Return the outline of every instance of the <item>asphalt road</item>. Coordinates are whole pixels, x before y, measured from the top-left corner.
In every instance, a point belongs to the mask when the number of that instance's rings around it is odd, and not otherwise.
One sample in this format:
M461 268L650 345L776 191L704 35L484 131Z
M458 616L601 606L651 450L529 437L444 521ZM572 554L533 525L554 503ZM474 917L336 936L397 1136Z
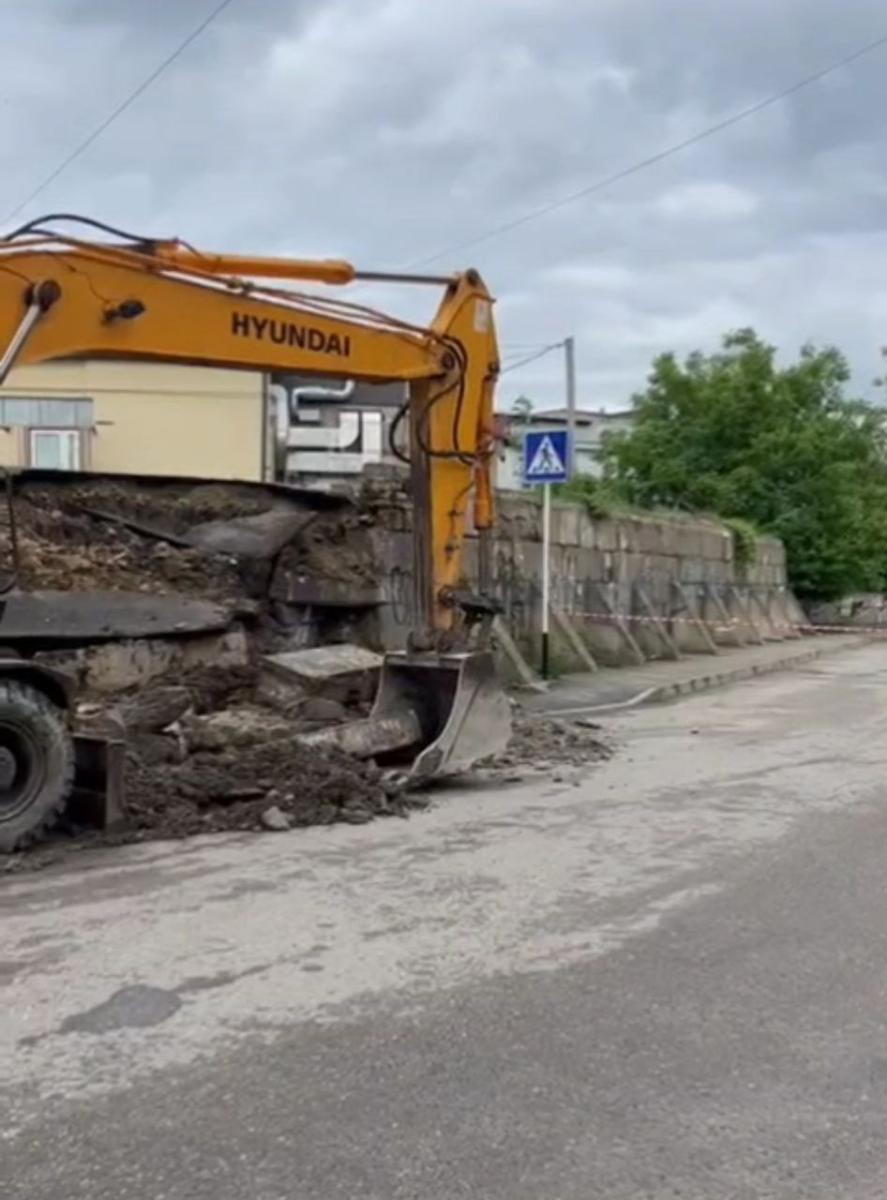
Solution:
M642 710L611 725L622 745L616 758L573 783L448 791L428 814L366 827L220 838L83 856L65 866L0 882L0 1193L8 1200L407 1200L625 1200L643 1197L857 1199L887 1196L887 646L877 646L665 708Z

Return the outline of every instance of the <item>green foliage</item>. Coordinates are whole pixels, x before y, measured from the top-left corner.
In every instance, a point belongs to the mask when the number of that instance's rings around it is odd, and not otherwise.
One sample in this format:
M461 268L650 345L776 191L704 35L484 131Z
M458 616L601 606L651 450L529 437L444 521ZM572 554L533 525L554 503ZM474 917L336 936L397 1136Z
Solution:
M566 483L554 486L553 493L556 498L582 504L592 517L608 517L626 511L629 507L617 488L608 480L596 479L587 475L578 475Z
M729 518L722 521L731 532L733 543L733 557L738 573L742 576L755 561L757 552L758 533L753 525L748 521L742 518Z
M612 435L602 451L608 483L631 503L715 512L752 523L757 529L775 534L786 544L791 582L802 596L829 599L857 590L881 590L887 580L887 476L883 411L843 396L849 370L838 350L804 347L797 362L785 368L777 367L774 350L748 329L726 336L719 354L692 354L681 364L670 353L655 360L646 391L635 398L636 424L630 432ZM734 533L737 548L746 535Z

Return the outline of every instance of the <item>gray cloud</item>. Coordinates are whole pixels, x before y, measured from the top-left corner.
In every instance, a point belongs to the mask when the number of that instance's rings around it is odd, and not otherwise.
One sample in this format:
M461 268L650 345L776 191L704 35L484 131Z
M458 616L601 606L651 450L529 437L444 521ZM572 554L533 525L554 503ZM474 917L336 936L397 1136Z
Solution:
M331 0L236 0L225 13L24 215L70 207L154 234L177 233L210 248L348 256L364 266L393 267L466 241L714 122L887 31L877 0L756 0L733 6L708 0ZM715 345L724 329L750 322L788 354L806 339L838 343L850 355L861 389L879 369L878 347L887 340L887 160L885 48L775 107L632 178L437 264L479 266L497 293L504 349L577 336L583 403L619 406L641 384L653 354ZM0 136L4 165L0 213L13 207L208 12L209 0L47 0L33 5L0 4L5 61L0 101ZM561 402L560 364L553 355L503 378L502 403L524 390L542 406ZM420 298L385 290L382 300L424 316Z

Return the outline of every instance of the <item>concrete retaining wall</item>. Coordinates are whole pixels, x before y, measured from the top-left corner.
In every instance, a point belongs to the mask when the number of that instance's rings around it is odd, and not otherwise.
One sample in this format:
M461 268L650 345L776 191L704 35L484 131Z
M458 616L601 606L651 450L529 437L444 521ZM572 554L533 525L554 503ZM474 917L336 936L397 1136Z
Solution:
M620 613L645 657L667 657L670 643L685 652L710 649L709 636L726 645L736 640L731 624L750 606L765 625L767 608L776 603L782 621L789 605L792 620L802 618L786 589L785 554L778 539L760 539L755 561L744 567L736 561L733 536L722 524L704 519L663 516L593 518L579 505L554 503L552 515L552 601L571 618L597 659L608 664L636 661L636 652L609 614ZM504 605L506 622L514 639L535 661L540 617L542 552L541 543L541 508L536 498L521 494L500 497L494 552L493 589ZM387 492L377 486L374 504L377 519L372 534L376 559L382 569L384 605L379 614L381 640L386 647L401 646L413 620L411 605L412 570L411 515L407 494L389 485ZM559 667L565 670L582 667L566 640L555 641ZM466 556L468 582L476 583L476 546L471 543ZM707 619L708 632L701 631L698 616Z

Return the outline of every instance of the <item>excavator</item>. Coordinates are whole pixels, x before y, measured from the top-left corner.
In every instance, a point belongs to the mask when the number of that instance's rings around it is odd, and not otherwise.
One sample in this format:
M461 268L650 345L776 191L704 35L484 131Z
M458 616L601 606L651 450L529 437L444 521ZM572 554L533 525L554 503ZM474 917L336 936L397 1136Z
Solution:
M52 214L26 223L0 240L0 384L14 366L71 358L111 358L284 372L368 381L405 381L408 395L391 432L391 447L409 462L413 515L413 610L417 618L404 651L386 655L374 709L364 721L342 727L339 744L355 752L392 755L415 780L456 773L504 747L510 733L510 707L496 677L490 637L497 606L490 595L493 510L491 471L495 448L493 397L499 364L491 296L476 270L440 276L357 270L346 261L252 257L202 252L180 239L148 239L75 214ZM18 849L53 826L80 782L102 796L101 821L106 824L122 814L122 746L94 733L78 733L73 719L76 695L70 679L30 658L4 638L0 599L0 851ZM356 282L433 286L443 291L436 315L427 328L318 290L300 290L303 284L340 288ZM470 529L478 538L476 588L466 586L462 549ZM409 453L398 449L396 426L408 419Z

